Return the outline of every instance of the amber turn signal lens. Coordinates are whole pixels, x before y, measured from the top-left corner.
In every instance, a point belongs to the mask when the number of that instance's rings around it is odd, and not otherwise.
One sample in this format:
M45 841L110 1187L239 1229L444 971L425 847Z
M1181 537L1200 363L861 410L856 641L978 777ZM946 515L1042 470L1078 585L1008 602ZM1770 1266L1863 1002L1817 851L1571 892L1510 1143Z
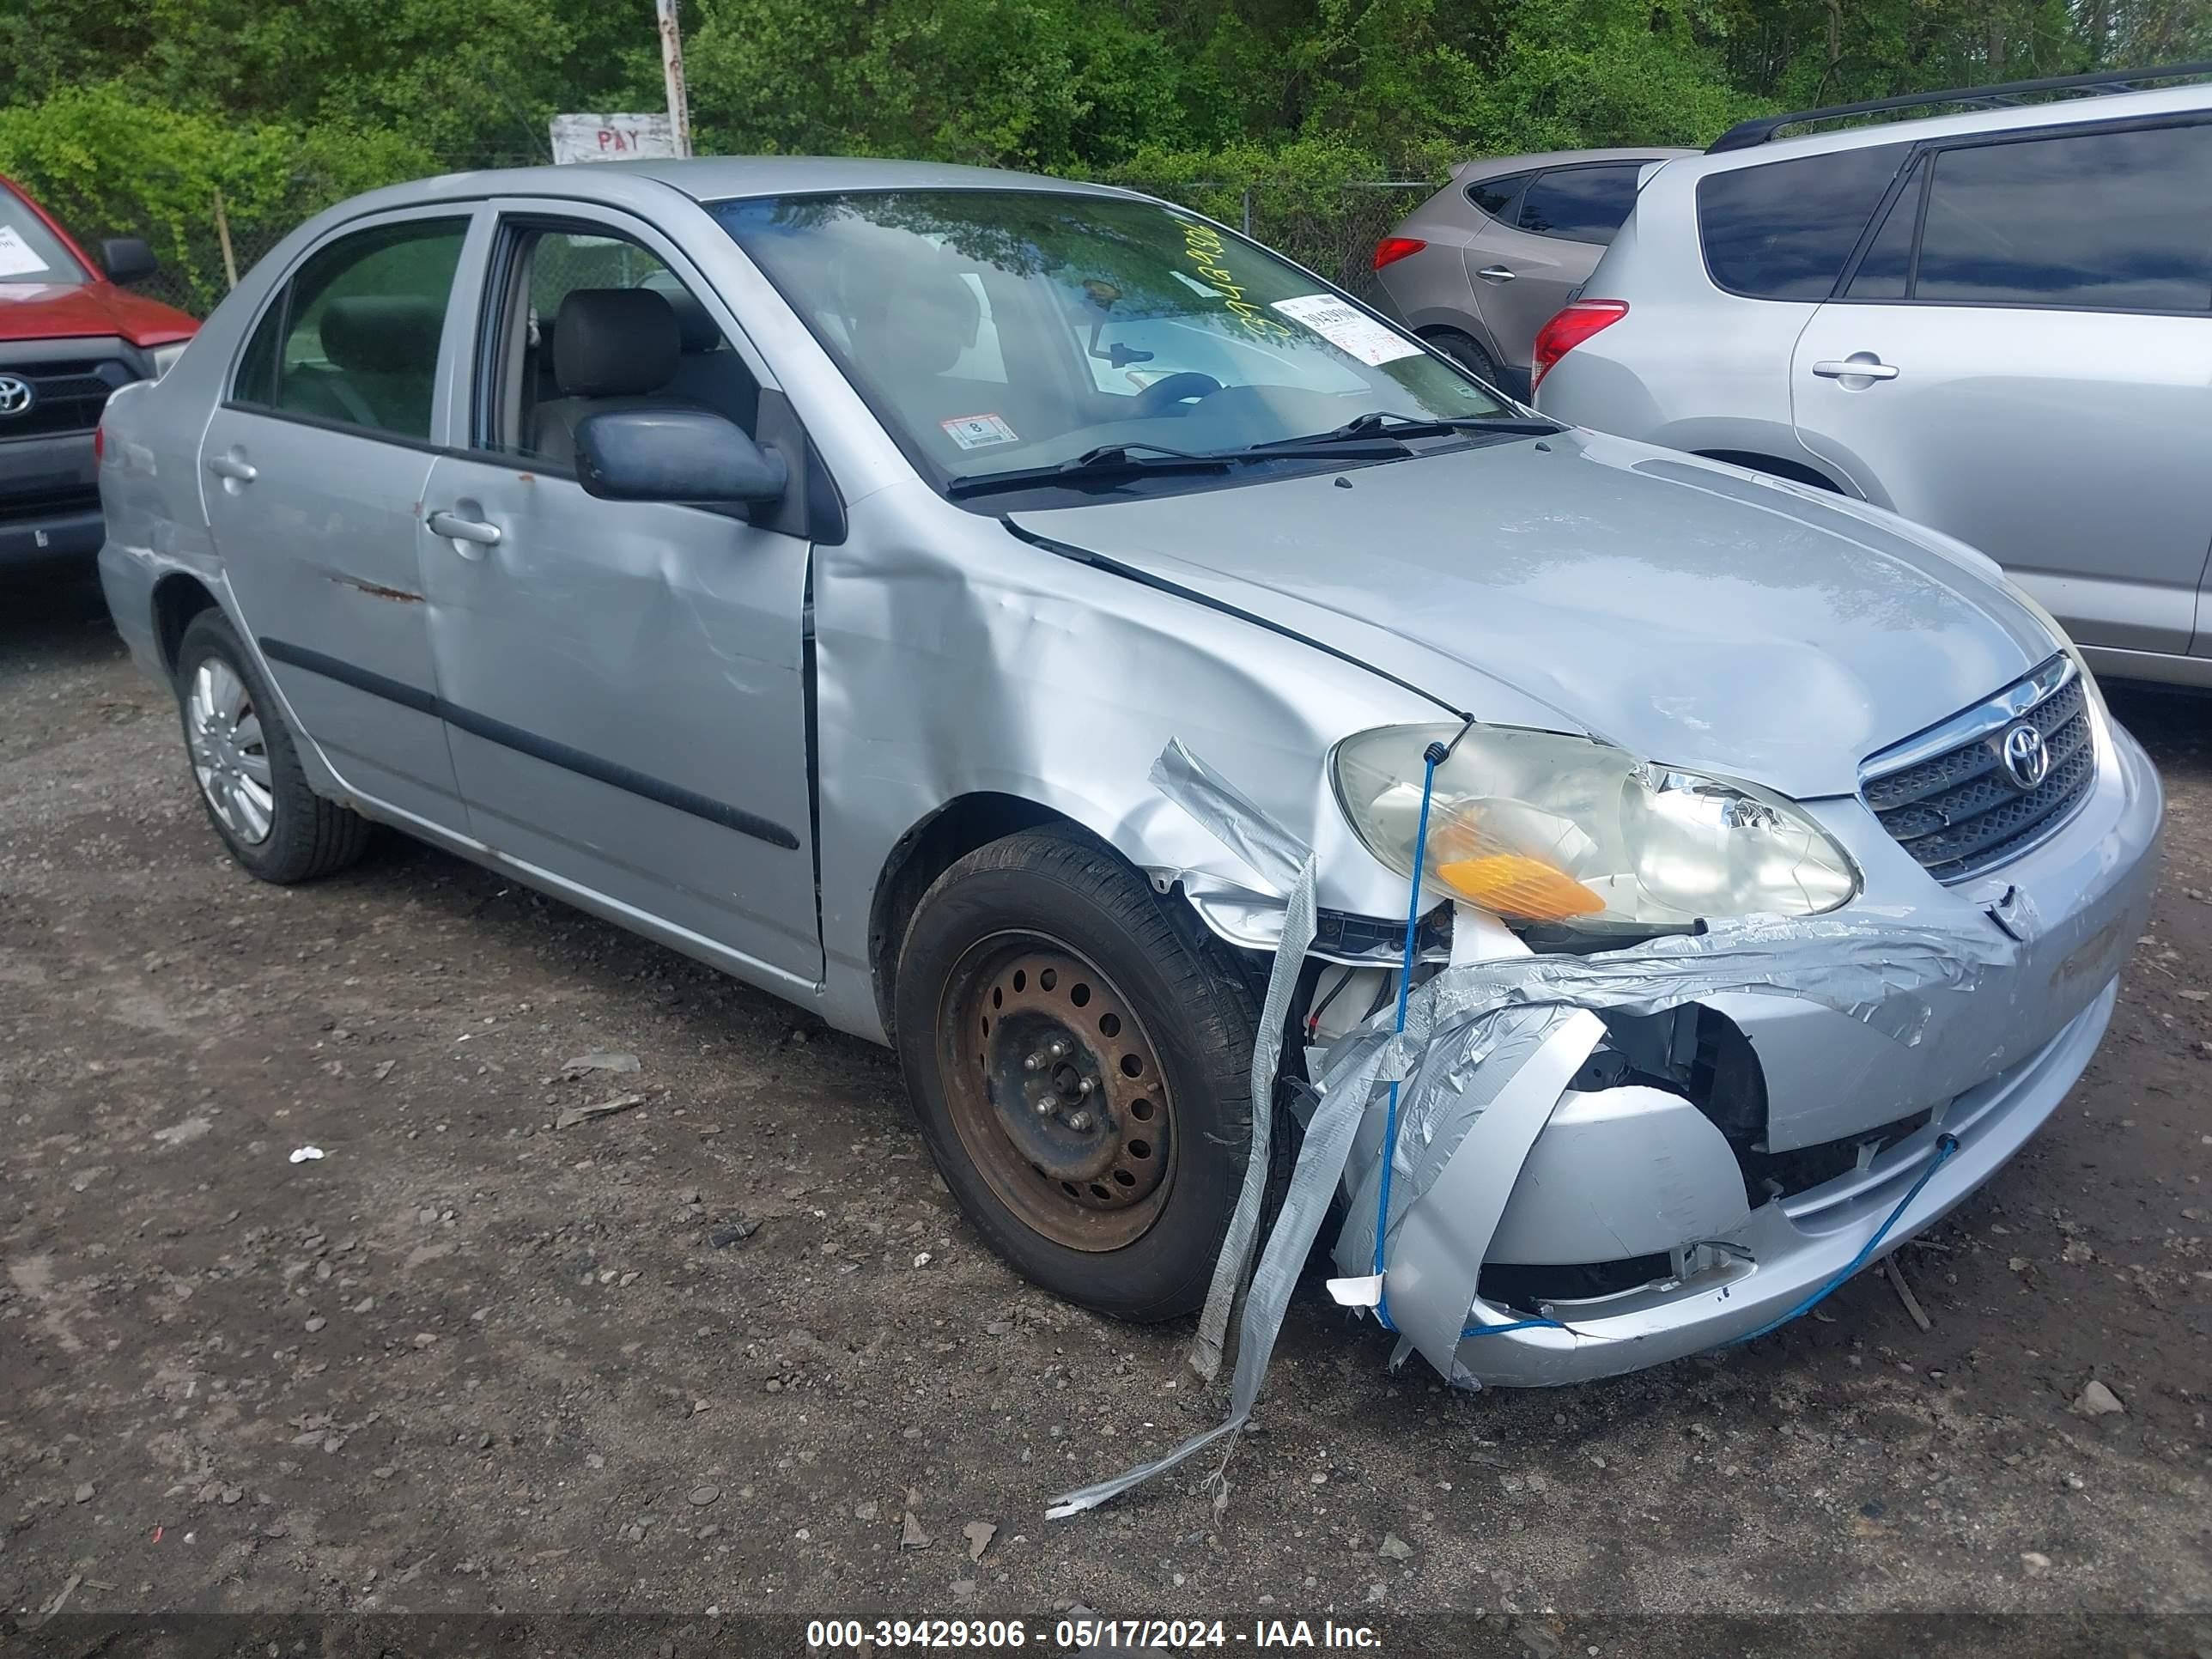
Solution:
M1437 869L1437 878L1477 907L1504 917L1537 921L1559 921L1595 914L1605 908L1601 897L1558 868L1522 854L1499 853L1441 863Z

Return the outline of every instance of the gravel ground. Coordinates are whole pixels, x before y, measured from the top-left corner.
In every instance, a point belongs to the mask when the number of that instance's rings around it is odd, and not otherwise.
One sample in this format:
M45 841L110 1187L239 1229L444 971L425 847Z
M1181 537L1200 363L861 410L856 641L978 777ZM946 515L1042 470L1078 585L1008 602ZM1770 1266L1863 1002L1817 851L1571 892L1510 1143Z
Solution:
M1386 1339L1303 1296L1218 1516L1192 1470L1071 1523L1042 1520L1048 1495L1164 1449L1221 1409L1182 1364L1188 1330L1112 1325L1030 1290L981 1249L931 1172L886 1053L501 878L393 836L349 874L298 890L256 884L223 859L189 788L171 702L131 668L90 589L0 589L0 1631L27 1635L44 1616L161 1612L1040 1614L1078 1602L1113 1613L1398 1620L1402 1636L1478 1610L1529 1652L1594 1651L1608 1615L2025 1611L2065 1621L2153 1614L2185 1653L2212 1631L2206 1390L2212 1388L2212 774L2203 697L2116 690L2114 706L2159 759L2171 793L2162 895L2100 1057L2041 1137L1902 1265L1933 1327L1920 1332L1886 1279L1863 1275L1811 1316L1753 1347L1565 1392L1448 1395L1418 1366L1391 1376ZM627 1094L637 1105L562 1129L560 1113ZM565 1069L595 1051L635 1056L635 1073ZM2093 1381L2121 1408L2085 1412Z

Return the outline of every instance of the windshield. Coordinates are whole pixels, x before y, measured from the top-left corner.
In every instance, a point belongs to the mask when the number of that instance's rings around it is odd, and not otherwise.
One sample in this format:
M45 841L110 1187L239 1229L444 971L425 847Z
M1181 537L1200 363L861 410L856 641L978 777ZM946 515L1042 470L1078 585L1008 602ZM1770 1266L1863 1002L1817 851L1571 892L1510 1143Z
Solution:
M1512 410L1441 357L1262 248L1157 203L1042 191L919 191L731 201L710 209L829 349L907 453L942 488L997 473L1058 465L1112 447L1213 454L1328 432L1364 414L1468 420L1510 416Z
M15 191L0 184L0 284L47 283L80 285L88 281L88 274L34 211Z

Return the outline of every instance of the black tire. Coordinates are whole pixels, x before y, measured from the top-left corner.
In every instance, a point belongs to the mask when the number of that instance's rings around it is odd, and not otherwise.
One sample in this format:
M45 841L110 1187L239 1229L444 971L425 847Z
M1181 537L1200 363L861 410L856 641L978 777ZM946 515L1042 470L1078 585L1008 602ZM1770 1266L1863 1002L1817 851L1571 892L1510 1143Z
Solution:
M175 687L193 782L209 819L233 858L250 874L273 884L289 884L327 876L357 861L368 846L374 828L357 814L313 793L300 765L294 738L257 663L242 647L232 626L219 610L209 608L192 617L179 641ZM202 666L218 664L242 683L260 731L258 752L268 769L269 822L265 834L258 840L226 821L198 775L190 693Z
M1507 390L1499 366L1479 341L1462 331L1441 327L1425 332L1423 337L1482 382L1503 391Z
M896 1026L901 1064L929 1150L957 1200L991 1247L1018 1273L1055 1294L1103 1313L1140 1322L1178 1317L1200 1306L1245 1171L1252 1121L1248 1073L1258 1010L1244 967L1180 904L1163 897L1109 848L1077 830L1052 827L1018 833L966 855L941 874L920 900L902 947L896 983ZM1044 1057L1042 1033L1065 1033L1067 1056L1029 1076L1014 1056ZM1278 1128L1269 1205L1287 1179L1292 1137ZM1100 1146L1112 1167L1058 1179ZM1063 1117L1034 1118L1046 1108L1015 1094L1030 1090L1068 1109ZM1097 1105L1088 1137L1073 1135L1085 1102ZM1034 975L1020 999L998 1003L998 991L1024 986L1024 963ZM1098 1092L1061 1096L1077 1075L1091 1080ZM1133 1200L1113 1183L1156 1183ZM1059 963L1060 981L1035 964Z

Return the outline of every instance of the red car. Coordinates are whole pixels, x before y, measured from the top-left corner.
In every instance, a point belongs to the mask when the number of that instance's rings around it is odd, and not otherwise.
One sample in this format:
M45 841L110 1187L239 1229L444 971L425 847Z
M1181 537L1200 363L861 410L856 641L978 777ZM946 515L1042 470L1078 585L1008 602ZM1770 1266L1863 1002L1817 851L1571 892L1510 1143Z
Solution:
M0 568L95 555L102 538L94 458L94 433L110 392L131 380L156 378L179 356L198 325L183 312L130 292L122 285L151 274L156 264L145 241L136 237L106 240L97 266L54 220L4 177L0 177Z

